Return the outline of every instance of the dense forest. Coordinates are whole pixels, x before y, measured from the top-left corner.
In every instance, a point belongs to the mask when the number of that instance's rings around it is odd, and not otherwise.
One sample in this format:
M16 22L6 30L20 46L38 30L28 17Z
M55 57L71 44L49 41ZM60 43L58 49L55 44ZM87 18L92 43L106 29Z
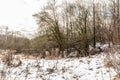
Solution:
M6 26L0 26L0 49L26 49L30 48L30 40L24 36L19 32L15 31L17 32L13 31L10 31L8 27Z

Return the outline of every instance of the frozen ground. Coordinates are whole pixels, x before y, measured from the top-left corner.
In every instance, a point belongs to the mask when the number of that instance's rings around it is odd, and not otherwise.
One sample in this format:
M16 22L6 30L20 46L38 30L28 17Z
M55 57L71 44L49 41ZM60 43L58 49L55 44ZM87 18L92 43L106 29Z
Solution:
M37 60L30 60L26 59L22 60L22 64L20 66L16 67L9 67L5 65L1 60L0 63L0 80L112 80L116 74L114 70L111 68L106 68L103 61L105 57L103 54L97 54L99 55L95 55L89 58L90 57L77 58L73 58L57 60L43 60L45 59Z

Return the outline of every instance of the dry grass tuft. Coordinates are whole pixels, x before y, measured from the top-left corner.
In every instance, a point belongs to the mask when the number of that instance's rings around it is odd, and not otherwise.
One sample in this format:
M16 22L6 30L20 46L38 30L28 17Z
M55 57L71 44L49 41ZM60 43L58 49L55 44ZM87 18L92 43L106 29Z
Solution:
M104 66L107 68L109 68L113 66L114 65L110 62L112 61L107 61L109 62L104 62Z
M118 73L113 80L120 80L120 73Z
M54 71L54 69L48 68L47 69L48 74L52 74Z

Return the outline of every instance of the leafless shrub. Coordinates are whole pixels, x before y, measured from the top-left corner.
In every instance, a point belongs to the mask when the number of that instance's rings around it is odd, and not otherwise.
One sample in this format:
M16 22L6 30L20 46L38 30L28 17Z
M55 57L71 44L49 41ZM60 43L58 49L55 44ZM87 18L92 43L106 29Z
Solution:
M119 49L116 49L116 47L112 47L112 48L105 49L107 50L105 61L105 66L108 67L113 67L115 71L118 75L117 75L120 79L120 74L119 76L120 72L120 58Z
M116 76L118 77L114 80L120 80L120 54L119 54L116 52L115 54L111 54L110 57L111 63L113 67L114 68L116 73L118 74Z
M21 62L20 59L14 56L13 51L8 50L2 53L2 56L3 54L2 60L7 66L11 66L16 67L20 66Z
M6 51L1 54L3 54L2 61L9 66L11 65L11 61L13 60L13 56L11 52L10 51Z

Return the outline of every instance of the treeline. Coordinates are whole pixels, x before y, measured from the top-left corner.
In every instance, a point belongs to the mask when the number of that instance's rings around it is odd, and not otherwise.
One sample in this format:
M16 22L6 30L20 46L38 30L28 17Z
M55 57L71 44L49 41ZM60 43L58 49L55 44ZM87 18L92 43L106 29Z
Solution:
M26 49L30 48L30 40L22 35L21 36L20 32L17 32L9 31L8 27L0 26L0 49L13 49L17 50L18 49Z
M44 49L45 48L50 49L53 47L57 47L61 49L59 50L62 50L70 48L74 48L79 52L81 52L82 51L87 53L89 50L89 45L94 46L92 47L96 48L96 43L99 42L102 44L108 43L111 44L119 44L120 42L120 19L119 14L120 14L119 10L120 6L119 5L120 1L118 0L114 0L102 2L100 1L97 3L91 1L91 3L84 2L84 0L76 0L70 3L64 0L62 4L57 3L57 0L50 0L47 5L45 5L41 11L36 14L33 15L35 18L39 27L39 36L34 39L33 41L36 41L32 44L34 44L34 48L40 48Z
M29 39L21 37L13 37L12 35L8 35L7 38L7 39L5 39L6 37L3 36L5 35L0 35L0 49L28 49L30 47L30 43Z

